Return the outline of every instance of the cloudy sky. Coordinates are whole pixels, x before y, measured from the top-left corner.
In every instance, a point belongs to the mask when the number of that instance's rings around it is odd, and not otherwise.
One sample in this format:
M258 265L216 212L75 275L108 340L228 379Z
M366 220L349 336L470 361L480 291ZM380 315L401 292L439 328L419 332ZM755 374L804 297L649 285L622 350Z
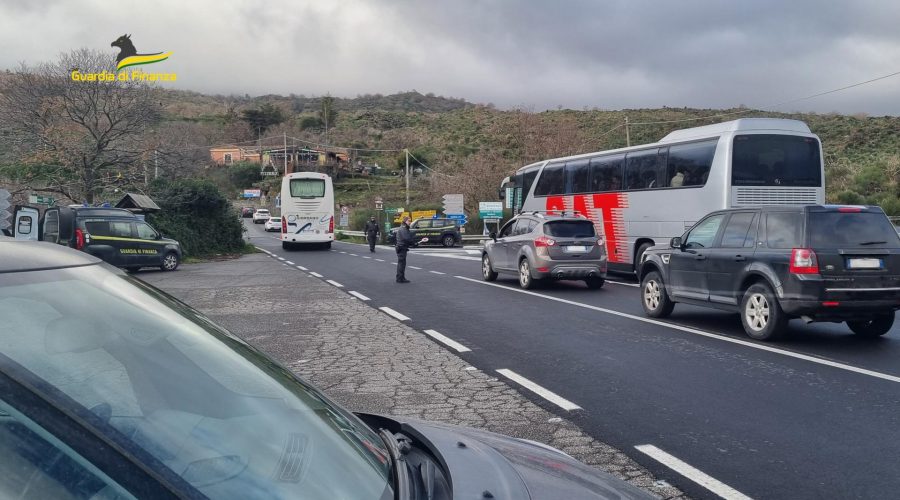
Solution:
M178 82L169 86L211 93L333 95L347 97L368 93L388 94L413 89L502 107L619 109L668 106L675 107L727 108L740 105L782 111L809 111L900 115L900 75L815 99L774 105L900 71L900 2L893 0L820 1L812 0L693 1L643 0L465 0L123 1L0 0L0 68L52 60L61 52L82 46L117 53L109 44L122 33L130 33L139 52L173 51L171 59L151 67L154 71L177 72Z

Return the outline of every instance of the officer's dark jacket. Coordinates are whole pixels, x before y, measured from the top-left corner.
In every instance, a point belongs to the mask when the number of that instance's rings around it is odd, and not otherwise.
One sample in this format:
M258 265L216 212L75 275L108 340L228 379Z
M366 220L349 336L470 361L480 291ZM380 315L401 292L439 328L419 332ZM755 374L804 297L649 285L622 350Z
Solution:
M370 234L377 234L380 232L379 229L377 222L368 221L365 226L364 231L367 235Z
M411 247L417 246L414 241L414 238L408 226L404 224L402 224L397 232L396 237L396 245L397 251L407 251Z

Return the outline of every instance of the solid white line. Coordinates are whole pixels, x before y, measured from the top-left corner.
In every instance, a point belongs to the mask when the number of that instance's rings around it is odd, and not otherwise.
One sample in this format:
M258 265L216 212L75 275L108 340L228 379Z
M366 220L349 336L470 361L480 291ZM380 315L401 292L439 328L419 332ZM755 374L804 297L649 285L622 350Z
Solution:
M385 262L385 260L377 258L374 260L381 262Z
M550 391L522 376L508 369L498 369L497 372L547 400L568 411L577 410L581 409L581 407Z
M640 284L632 283L621 282L609 280L607 278L606 282L608 283L633 287L640 287Z
M727 500L750 500L750 497L745 495L701 471L651 444L634 446L636 449L665 465L675 471L719 496Z
M291 265L295 265L295 263L291 261L287 260L289 261L284 261L288 264Z
M697 335L760 350L782 355L873 377L893 382L900 383L900 377L857 367L838 362L785 350L765 345L728 337L693 328L634 315L613 310L523 290L518 289L461 276L454 276L457 278L479 284L495 287L514 292L526 294L550 300L626 318L646 323L665 327Z
M267 254L271 255L271 252L265 249L259 247L255 247L256 249L266 253Z
M368 301L371 299L366 296L358 292L354 291L349 291L348 293L354 296L363 301Z
M447 337L434 330L423 330L428 335L458 352L469 352L470 349Z
M315 272L310 272L309 274L315 277L319 278L323 278L323 275L319 274Z
M341 288L343 288L343 285L333 280L326 280L327 283L331 284L336 287Z
M432 270L428 272L440 275L444 275L447 273Z
M410 264L409 268L419 270L423 269L422 268L414 266L411 266Z
M305 271L309 270L308 269L302 266L298 265L296 267L300 270Z
M410 320L410 318L386 306L378 308L387 314L401 321L405 321Z
M277 257L278 260L281 261L285 261L285 259L281 257Z
M472 257L468 256L447 254L437 253L416 253L415 255L419 256L419 255L423 256L436 257L449 258L462 260L477 261L481 262L481 258L477 257Z

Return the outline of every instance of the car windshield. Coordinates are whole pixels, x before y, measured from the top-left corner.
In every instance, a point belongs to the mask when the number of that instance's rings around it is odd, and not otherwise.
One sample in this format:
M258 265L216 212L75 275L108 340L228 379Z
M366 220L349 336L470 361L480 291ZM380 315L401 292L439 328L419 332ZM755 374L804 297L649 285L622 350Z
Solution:
M885 215L875 212L844 212L830 211L828 212L814 212L810 214L810 243L812 248L900 248L900 239L895 229Z
M544 224L544 232L550 236L564 238L578 238L595 237L594 225L590 221L584 220L573 220L571 221L552 221Z
M0 343L0 369L34 381L44 397L54 404L74 409L134 457L153 457L148 466L164 465L163 474L175 473L210 498L306 498L310 499L359 498L392 498L387 453L380 438L358 419L327 400L320 392L298 380L288 371L198 313L137 280L100 265L68 269L5 274L0 282Z

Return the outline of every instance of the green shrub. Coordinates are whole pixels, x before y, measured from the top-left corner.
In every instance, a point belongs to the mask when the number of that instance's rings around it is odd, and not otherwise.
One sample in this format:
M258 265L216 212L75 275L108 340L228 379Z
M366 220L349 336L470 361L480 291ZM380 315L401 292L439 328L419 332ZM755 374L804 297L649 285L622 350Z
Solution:
M244 228L228 200L211 181L202 179L185 179L169 181L160 179L153 182L150 195L162 209L158 212L148 215L147 219L155 228L168 237L178 240L187 256L198 257L212 254L244 251L245 244L243 237Z

